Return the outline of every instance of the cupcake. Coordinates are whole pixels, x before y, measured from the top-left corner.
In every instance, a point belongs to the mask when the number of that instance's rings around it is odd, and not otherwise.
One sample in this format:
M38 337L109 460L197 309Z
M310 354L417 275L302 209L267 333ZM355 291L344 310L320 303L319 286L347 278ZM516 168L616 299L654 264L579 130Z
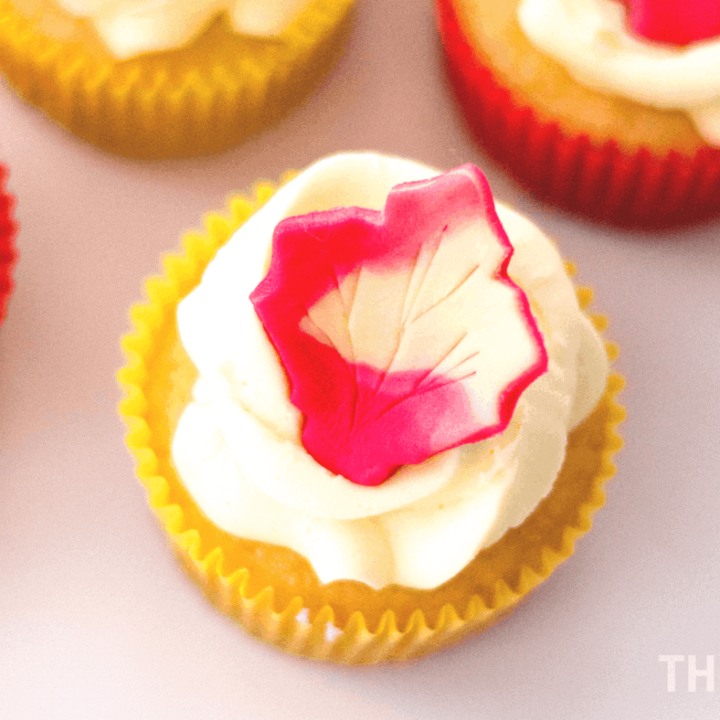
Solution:
M595 219L623 225L664 226L700 220L720 210L720 11L717 3L670 3L659 0L633 0L623 3L612 0L436 0L436 18L446 53L449 73L468 123L490 154L525 186L545 200Z
M7 174L7 169L0 163L0 325L5 317L7 304L13 285L11 272L16 258L13 242L16 227L13 221L12 212L14 204L14 199L6 190L5 186Z
M111 151L138 157L162 157L214 152L225 148L274 121L311 88L337 52L353 0L266 0L260 3L235 0L189 0L154 2L147 0L0 0L0 71L23 97L80 137Z
M315 164L277 190L260 184L253 199L233 198L230 219L211 215L205 232L186 235L183 253L165 258L165 276L148 281L149 303L133 307L134 331L122 341L129 363L118 376L126 392L121 408L140 478L180 560L211 601L254 635L294 654L354 664L412 658L448 645L503 618L573 552L574 540L590 528L592 514L604 501L602 485L615 472L610 458L622 443L614 430L624 414L614 399L623 381L607 369L617 350L599 338L605 319L582 312L592 299L589 289L574 290L567 269L551 242L525 218L494 201L482 172L469 164L444 174L414 162L367 153L332 156Z

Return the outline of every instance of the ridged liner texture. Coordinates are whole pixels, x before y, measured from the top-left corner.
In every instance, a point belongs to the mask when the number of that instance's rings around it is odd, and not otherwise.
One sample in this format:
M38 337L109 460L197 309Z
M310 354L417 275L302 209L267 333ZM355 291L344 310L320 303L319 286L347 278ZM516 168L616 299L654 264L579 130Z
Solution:
M148 302L134 306L130 314L135 329L121 340L128 364L117 375L125 394L119 410L127 426L127 444L136 461L136 472L148 493L149 503L164 528L180 562L217 607L237 620L248 632L293 654L354 665L413 658L456 642L468 634L488 628L507 615L573 551L576 540L591 528L593 514L604 502L603 484L616 473L611 457L623 444L616 430L626 414L614 398L624 385L622 377L612 372L603 398L591 416L572 433L564 467L550 494L523 524L508 531L501 540L481 552L459 575L430 592L395 586L376 591L358 582L340 581L321 586L306 560L289 549L240 539L219 530L200 512L179 481L170 458L170 444L176 421L186 404L196 373L178 340L175 321L177 303L197 285L208 262L237 229L275 192L272 184L257 185L252 199L237 196L230 201L230 216L208 215L205 232L190 232L184 237L182 253L164 257L164 275L146 281ZM587 307L593 299L590 289L577 289L580 306ZM602 331L608 324L603 316L591 315L595 326ZM610 359L617 357L616 345L605 343Z
M16 225L13 219L14 198L6 190L7 169L0 163L0 325L6 315L7 305L13 286L12 272L16 259L16 252L14 246L14 239L16 232Z
M350 20L353 0L311 0L279 38L263 40L233 33L224 18L217 19L199 38L186 48L143 55L126 61L116 61L106 52L88 51L82 41L62 41L43 34L7 0L0 0L0 70L20 95L75 134L110 151L129 156L153 158L202 154L219 151L272 123L303 97L337 56Z
M707 146L690 155L673 151L658 155L649 149L625 150L615 141L595 142L588 136L565 130L560 123L546 119L511 92L479 53L475 51L463 30L452 0L435 0L436 23L444 46L449 76L469 127L494 159L524 186L544 200L596 220L622 226L660 228L700 221L720 212L720 149Z

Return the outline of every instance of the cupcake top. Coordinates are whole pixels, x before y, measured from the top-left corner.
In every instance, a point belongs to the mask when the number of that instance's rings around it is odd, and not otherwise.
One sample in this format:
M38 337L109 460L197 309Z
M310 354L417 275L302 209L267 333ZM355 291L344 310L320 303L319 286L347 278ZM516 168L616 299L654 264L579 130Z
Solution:
M639 102L654 108L685 111L707 144L720 146L720 12L716 3L687 4L656 2L635 0L629 17L624 4L613 0L521 0L518 7L518 20L528 39L541 51L559 62L581 83L591 88ZM677 21L687 18L685 24Z
M177 308L180 339L199 372L193 399L180 419L171 451L181 479L204 513L221 528L242 537L287 546L306 556L323 582L352 578L378 588L394 583L429 589L450 579L479 552L527 517L551 488L563 461L568 431L593 409L606 383L608 361L600 339L580 309L558 253L537 228L503 205L495 210L476 169L462 168L431 182L397 188L398 184L433 179L439 173L416 163L370 154L335 156L315 164L281 190L239 230L210 263L199 286ZM449 251L455 243L439 243L437 271L427 284L440 293L420 314L424 319L420 342L406 341L408 359L427 347L432 364L449 372L460 364L441 365L458 344L452 318L461 315L468 335L477 335L480 347L466 345L463 356L485 355L484 364L450 379L462 383L475 376L491 377L482 390L466 388L468 395L489 393L485 417L450 402L454 413L446 417L440 405L418 410L426 416L411 440L440 417L426 453L397 469L396 458L387 462L380 485L368 487L333 471L316 447L309 453L302 436L310 422L293 403L298 381L290 389L280 340L263 326L249 298L268 272L273 234L283 219L311 213L310 218L290 221L294 231L300 221L317 240L319 212L339 207L368 209L346 213L344 217L388 220L389 199L408 190L430 207L438 185L457 182L467 191L478 190L472 212L457 225L458 207L440 192L438 206L447 210L446 226L450 237L480 234L486 239L466 244L458 256ZM380 361L392 310L392 287L413 277L382 261L383 273L364 266L362 280L353 279L353 293L378 298L377 307L359 302L355 325L341 322L336 301L345 297L351 268L338 272L337 293L321 293L309 304L303 339L323 353L331 343L341 350L341 335L367 363L349 363L356 370ZM465 272L463 252L481 253L469 263L487 268L468 296L443 289L449 273ZM383 433L373 439L384 454L405 442L401 432L383 441ZM506 422L496 422L499 409L511 394ZM505 375L492 376L493 359L497 367L513 366ZM456 301L458 305L448 314L442 304ZM422 299L426 286L421 282L416 296ZM342 393L327 405L342 404ZM451 263L441 260L446 247ZM424 378L413 378L416 389Z
M142 53L174 49L186 45L199 35L213 18L226 12L234 30L239 33L268 38L279 36L308 2L305 0L175 0L55 0L62 9L76 17L89 19L113 56L122 60Z

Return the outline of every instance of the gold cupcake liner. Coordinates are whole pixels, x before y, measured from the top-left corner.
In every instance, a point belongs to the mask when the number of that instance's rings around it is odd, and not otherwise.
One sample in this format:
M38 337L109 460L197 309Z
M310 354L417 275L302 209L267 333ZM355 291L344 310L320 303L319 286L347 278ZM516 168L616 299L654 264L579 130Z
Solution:
M75 134L110 151L126 155L152 158L208 153L222 150L277 119L294 103L307 93L337 54L354 0L312 0L278 39L259 39L233 33L224 17L219 18L194 43L182 49L148 54L124 61L117 61L105 51L85 21L72 20L72 31L63 36L52 36L40 29L41 19L17 10L17 0L0 0L0 71L22 96Z
M256 185L253 198L235 197L230 201L230 216L208 215L205 232L189 232L183 240L183 252L163 258L164 275L146 281L149 302L132 307L131 316L135 329L121 341L128 363L117 375L126 395L119 408L128 428L127 443L137 462L137 473L148 493L150 504L164 528L181 563L217 607L234 618L254 636L297 655L351 664L410 659L451 644L468 634L488 628L506 616L574 550L575 541L591 528L593 513L604 504L603 484L616 472L611 458L623 443L615 430L626 414L615 398L625 381L613 372L598 407L570 436L565 463L552 491L521 525L508 531L497 543L479 553L465 569L442 586L425 592L395 585L376 591L358 582L338 581L321 586L307 561L289 549L237 538L218 529L203 515L180 483L170 459L170 444L177 419L188 401L196 372L178 340L175 319L177 303L197 285L208 262L237 229L274 193L272 184ZM580 305L585 309L593 301L590 289L577 289ZM604 316L590 315L599 332L608 325ZM611 360L618 356L615 344L605 343Z

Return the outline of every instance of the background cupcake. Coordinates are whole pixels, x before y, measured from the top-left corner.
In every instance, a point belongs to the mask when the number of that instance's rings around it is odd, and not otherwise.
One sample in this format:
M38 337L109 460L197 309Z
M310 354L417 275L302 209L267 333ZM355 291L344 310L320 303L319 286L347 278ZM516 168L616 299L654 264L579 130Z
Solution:
M701 219L720 210L720 136L717 115L720 81L717 72L720 43L707 12L718 14L712 4L692 23L680 23L677 14L688 20L690 8L670 10L662 3L633 3L629 19L623 4L610 0L527 0L499 3L488 0L436 0L436 18L446 52L450 75L469 125L494 158L527 187L544 199L597 219L623 224L661 226Z
M26 0L0 0L0 70L20 94L70 130L89 141L116 152L146 158L218 151L272 122L307 92L326 68L339 47L353 0L311 0L289 3L196 2L167 3L60 0L33 3Z
M614 374L605 387L607 357L595 331L581 312L559 256L537 229L505 207L499 214L518 253L508 272L526 282L529 302L541 325L552 368L523 397L517 410L492 445L471 445L468 457L442 453L413 468L405 467L386 485L363 488L315 461L305 437L300 445L298 411L289 404L282 365L247 300L246 286L263 267L274 227L284 216L309 211L299 224L321 221L321 212L339 201L375 205L400 180L419 180L435 174L423 165L369 154L338 156L316 164L287 186L251 219L251 214L273 191L264 185L253 202L235 199L230 223L212 217L207 235L187 235L184 255L167 259L168 274L147 286L153 302L133 309L136 331L122 341L130 363L119 375L128 396L121 408L129 428L128 443L139 463L138 473L181 561L212 601L257 636L296 654L357 664L415 657L498 622L572 552L575 539L589 528L591 513L603 503L602 485L612 474L611 454L621 445L614 428L624 415L613 399L623 382ZM561 421L541 398L562 396L567 390L573 399L561 404L570 414ZM572 434L565 454L566 430L590 413ZM283 354L281 339L272 335L287 370L293 365ZM433 437L438 438L437 406L433 404ZM505 475L503 458L510 453L509 467L520 468ZM476 486L481 477L496 478L486 488ZM443 200L443 223L453 225ZM580 304L589 303L589 291L580 291ZM497 221L490 199L488 223ZM364 292L359 280L353 302ZM238 226L244 228L221 250ZM354 352L363 352L353 334ZM263 323L270 310L263 304ZM307 284L313 273L301 273ZM294 375L293 388L303 385Z

